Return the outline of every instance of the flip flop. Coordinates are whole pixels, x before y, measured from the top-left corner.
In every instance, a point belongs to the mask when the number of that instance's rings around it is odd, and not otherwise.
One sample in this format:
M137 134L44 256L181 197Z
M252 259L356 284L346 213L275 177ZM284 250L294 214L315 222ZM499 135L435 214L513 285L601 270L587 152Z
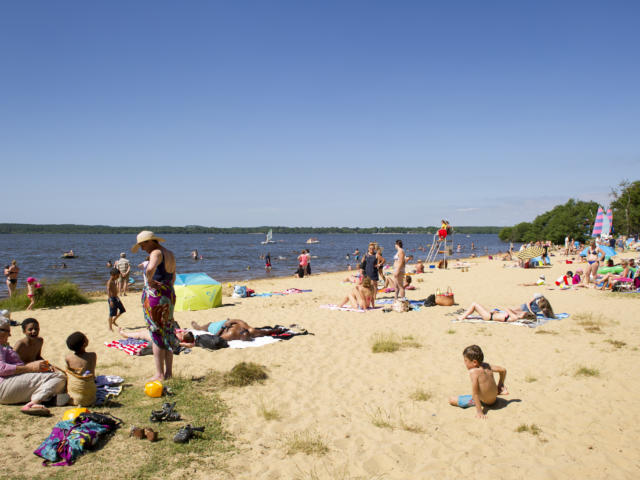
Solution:
M28 415L37 416L51 416L51 414L50 410L44 407L38 407L32 406L25 409L25 407L21 408L21 412Z

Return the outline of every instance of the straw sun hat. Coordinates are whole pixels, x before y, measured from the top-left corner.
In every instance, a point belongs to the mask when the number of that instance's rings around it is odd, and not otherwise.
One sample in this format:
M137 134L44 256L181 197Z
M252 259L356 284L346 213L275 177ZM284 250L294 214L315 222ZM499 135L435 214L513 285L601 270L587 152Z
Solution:
M135 253L139 250L141 243L148 241L155 240L159 242L164 242L164 239L156 236L153 232L149 231L141 231L137 236L137 241L135 245L131 249L132 252Z

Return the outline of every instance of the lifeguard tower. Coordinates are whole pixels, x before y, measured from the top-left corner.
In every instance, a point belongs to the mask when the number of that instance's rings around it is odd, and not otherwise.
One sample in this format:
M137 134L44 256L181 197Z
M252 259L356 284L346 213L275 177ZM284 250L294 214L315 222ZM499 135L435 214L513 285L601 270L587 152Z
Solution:
M444 268L446 268L447 262L447 258L453 254L454 231L452 226L447 223L446 228L442 228L434 234L432 243L426 259L426 263L432 263L438 261L440 255Z

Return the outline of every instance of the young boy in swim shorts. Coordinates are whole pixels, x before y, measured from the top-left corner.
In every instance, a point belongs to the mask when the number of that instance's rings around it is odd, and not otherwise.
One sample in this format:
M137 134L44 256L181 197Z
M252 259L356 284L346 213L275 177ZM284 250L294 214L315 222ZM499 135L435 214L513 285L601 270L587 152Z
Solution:
M113 327L116 323L117 318L126 311L118 296L118 280L120 277L120 271L116 268L112 268L110 272L110 277L106 285L107 289L109 308L109 317L108 321L109 329L113 332Z
M464 408L475 406L476 410L476 418L487 419L483 411L483 405L493 405L497 399L497 395L507 395L508 392L504 384L506 376L506 369L500 366L487 364L483 362L484 356L480 347L476 345L472 345L465 348L463 352L463 358L465 365L469 371L471 381L472 391L472 395L461 395L457 397L450 397L449 403L454 406L458 406ZM499 383L496 385L493 373L499 373Z

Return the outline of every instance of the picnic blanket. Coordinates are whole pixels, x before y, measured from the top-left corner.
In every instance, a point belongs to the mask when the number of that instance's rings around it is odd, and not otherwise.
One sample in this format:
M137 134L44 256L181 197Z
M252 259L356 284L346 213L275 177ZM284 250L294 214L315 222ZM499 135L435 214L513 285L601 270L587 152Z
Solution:
M150 344L148 341L139 339L128 338L128 339L115 340L110 342L105 342L106 347L119 349L132 356L138 356L146 354L149 350Z
M557 313L555 318L551 318L545 317L541 314L537 314L537 318L536 321L523 321L505 322L487 321L483 320L481 316L472 316L462 320L454 319L453 318L452 322L457 323L470 323L505 324L521 326L525 326L531 328L535 328L539 326L543 325L550 321L559 320L570 317L568 313Z
M307 293L313 291L310 289L306 290L302 290L294 288L292 288L279 292L254 293L251 297L270 297L276 295L285 295L301 293Z

